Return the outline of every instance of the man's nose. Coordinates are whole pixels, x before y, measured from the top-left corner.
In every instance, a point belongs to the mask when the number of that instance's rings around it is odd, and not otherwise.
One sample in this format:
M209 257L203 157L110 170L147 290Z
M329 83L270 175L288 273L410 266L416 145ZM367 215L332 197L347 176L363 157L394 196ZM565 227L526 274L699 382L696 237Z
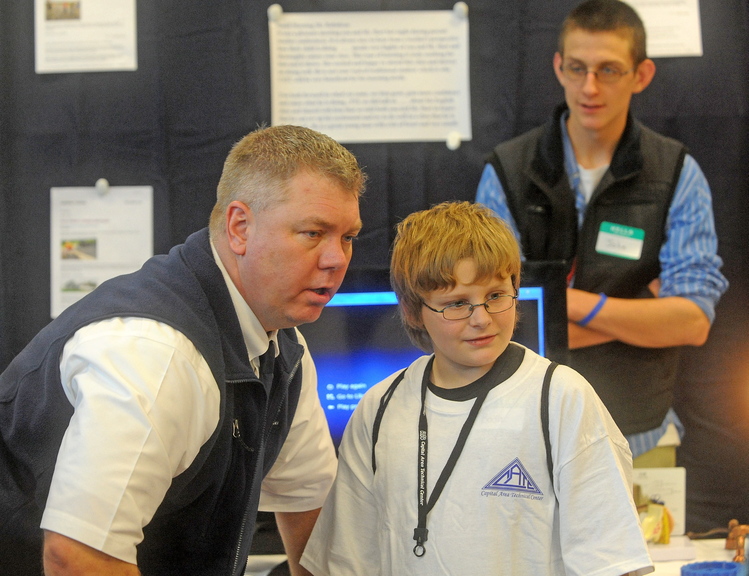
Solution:
M582 88L584 92L589 93L597 93L599 89L599 81L595 71L588 70L586 74L583 84Z
M324 244L320 258L319 264L321 269L339 269L348 265L351 257L351 244L336 240L332 240Z

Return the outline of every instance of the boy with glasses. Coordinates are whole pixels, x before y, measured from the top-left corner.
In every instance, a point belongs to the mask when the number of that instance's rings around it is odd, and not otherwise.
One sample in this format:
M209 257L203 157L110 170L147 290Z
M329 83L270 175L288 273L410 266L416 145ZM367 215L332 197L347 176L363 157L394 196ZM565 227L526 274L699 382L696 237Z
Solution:
M681 143L651 131L630 115L630 99L650 85L656 66L647 56L644 25L634 9L619 0L588 0L577 6L564 20L553 61L555 73L566 95L547 124L497 146L488 159L475 200L489 207L512 226L527 260L563 260L569 264L567 300L570 365L589 380L630 443L636 466L674 466L680 423L671 407L680 346L702 346L708 335L718 300L728 287L720 269L710 190L702 171Z
M510 229L485 206L466 203L445 203L407 217L399 224L391 261L391 279L405 328L413 343L430 354L417 359L404 371L388 378L364 394L347 427L340 447L338 474L301 561L314 576L411 576L444 574L549 576L558 574L612 576L653 572L631 496L631 456L626 442L590 385L575 370L558 366L511 340L518 314L516 298L522 269L518 245Z

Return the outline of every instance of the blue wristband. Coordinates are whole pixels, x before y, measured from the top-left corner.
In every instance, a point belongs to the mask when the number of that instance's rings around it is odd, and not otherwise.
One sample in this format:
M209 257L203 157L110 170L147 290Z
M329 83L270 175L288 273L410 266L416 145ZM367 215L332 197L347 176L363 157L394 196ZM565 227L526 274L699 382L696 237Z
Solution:
M606 293L599 293L600 299L591 311L581 320L577 322L578 325L583 327L587 326L592 319L597 315L605 303L607 299Z

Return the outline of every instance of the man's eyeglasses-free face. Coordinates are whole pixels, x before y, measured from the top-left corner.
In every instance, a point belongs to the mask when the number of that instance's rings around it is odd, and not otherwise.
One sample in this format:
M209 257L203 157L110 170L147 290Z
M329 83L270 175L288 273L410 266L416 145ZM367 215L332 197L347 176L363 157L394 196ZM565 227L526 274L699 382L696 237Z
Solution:
M625 75L635 70L635 67L625 71L614 65L605 65L597 69L591 70L581 63L573 61L560 65L560 70L568 80L579 83L585 82L587 78L588 74L592 73L600 83L611 84L618 82Z
M483 306L489 314L496 314L504 312L512 308L518 296L506 294L495 294L482 303L476 304L471 304L467 302L457 302L449 305L440 310L433 308L424 302L422 302L427 308L436 313L441 313L446 320L460 320L468 318L472 315L474 309L478 307Z

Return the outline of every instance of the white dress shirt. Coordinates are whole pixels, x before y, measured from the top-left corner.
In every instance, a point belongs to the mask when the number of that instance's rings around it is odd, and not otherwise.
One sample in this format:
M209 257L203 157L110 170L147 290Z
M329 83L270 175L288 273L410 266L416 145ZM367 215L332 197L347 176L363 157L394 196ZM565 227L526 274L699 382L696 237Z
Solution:
M75 410L61 445L41 527L64 535L127 562L136 564L136 546L143 538L143 527L150 521L174 478L189 467L219 421L220 393L210 368L191 341L172 327L152 319L128 317L103 320L83 327L66 343L60 362L61 378L66 396ZM277 460L264 481L261 496L261 509L276 511L303 511L321 507L335 475L336 456L316 390L316 370L307 350L302 359L303 382L300 399L288 437ZM267 334L228 276L214 248L214 257L224 276L237 313L248 352L254 367L276 333ZM300 343L306 346L303 337L297 332Z

